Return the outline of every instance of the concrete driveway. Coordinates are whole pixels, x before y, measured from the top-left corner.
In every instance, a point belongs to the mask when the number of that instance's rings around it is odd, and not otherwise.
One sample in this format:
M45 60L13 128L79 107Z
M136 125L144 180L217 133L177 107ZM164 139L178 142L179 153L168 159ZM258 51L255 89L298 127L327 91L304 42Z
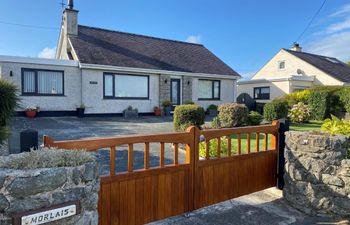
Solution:
M194 211L190 213L173 217L163 220L151 223L148 225L230 225L316 225L314 224L324 225L337 224L342 225L349 224L349 220L333 219L328 217L316 216L308 216L291 207L283 200L281 191L275 188L271 188L265 190L220 203Z

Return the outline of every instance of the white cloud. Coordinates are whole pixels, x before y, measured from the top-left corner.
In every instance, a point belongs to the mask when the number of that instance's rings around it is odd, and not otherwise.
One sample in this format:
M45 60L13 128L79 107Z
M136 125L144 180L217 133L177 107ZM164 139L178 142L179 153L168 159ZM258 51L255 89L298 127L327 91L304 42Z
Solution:
M38 55L39 58L55 58L56 51L56 47L51 48L47 47L45 47Z
M186 42L198 44L199 43L201 43L201 39L202 39L201 35L191 35L187 37Z
M346 32L336 33L314 41L305 47L306 50L313 53L322 55L335 57L345 62L350 61L350 47L349 43L350 37L350 31Z
M336 23L332 24L326 28L326 32L329 33L333 33L342 31L350 28L350 18L348 18L343 21Z
M342 16L342 15L350 13L350 4L345 4L347 5L342 6L339 10L330 15L330 17Z

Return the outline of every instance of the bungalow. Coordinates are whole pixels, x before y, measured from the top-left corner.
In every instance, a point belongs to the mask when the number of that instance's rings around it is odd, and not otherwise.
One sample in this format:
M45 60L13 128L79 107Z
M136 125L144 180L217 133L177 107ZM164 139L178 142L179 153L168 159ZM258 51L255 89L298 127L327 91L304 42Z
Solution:
M255 101L257 106L262 105L276 98L292 92L299 91L315 86L330 85L344 86L350 84L350 67L342 61L332 57L324 56L303 52L299 44L295 43L291 49L282 49L263 66L250 80L238 82L238 96L237 101L247 103L252 106Z
M170 100L174 106L188 102L194 102L205 107L209 105L236 101L236 80L241 76L202 45L153 37L79 25L78 24L78 11L73 8L73 1L69 0L67 8L63 11L63 17L56 55L56 59L45 59L4 56L0 56L0 78L11 81L18 85L23 107L27 105L38 105L43 113L57 115L75 115L75 109L83 103L86 108L86 114L94 115L99 114L119 114L130 105L137 108L140 113L151 113L155 106L160 106L163 101Z

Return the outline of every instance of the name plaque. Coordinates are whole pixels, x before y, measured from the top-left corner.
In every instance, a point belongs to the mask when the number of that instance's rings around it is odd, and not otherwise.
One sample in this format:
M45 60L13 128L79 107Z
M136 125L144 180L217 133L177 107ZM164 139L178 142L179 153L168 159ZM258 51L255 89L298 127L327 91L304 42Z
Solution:
M17 225L37 225L44 224L55 221L59 220L76 215L80 213L80 207L79 202L72 202L63 204L51 207L33 211L20 214L15 216L14 219L14 224Z

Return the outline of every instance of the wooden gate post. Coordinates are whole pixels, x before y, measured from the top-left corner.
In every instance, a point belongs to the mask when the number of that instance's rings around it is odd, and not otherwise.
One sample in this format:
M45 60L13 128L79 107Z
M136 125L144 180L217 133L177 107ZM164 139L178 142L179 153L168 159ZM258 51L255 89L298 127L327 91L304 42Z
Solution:
M195 172L195 166L199 158L198 153L198 149L200 132L199 128L194 126L190 126L192 127L188 127L186 131L190 133L188 134L191 135L191 144L187 145L186 148L186 163L190 164L190 179L189 184L190 182L189 189L189 204L188 211L193 211L195 208L194 204L195 198L195 179L196 181Z
M279 133L278 137L279 137L278 143L277 156L277 188L281 190L283 189L284 185L284 177L283 179L284 174L285 156L284 158L285 140L285 132L288 131L289 131L289 120L287 119L280 119Z

